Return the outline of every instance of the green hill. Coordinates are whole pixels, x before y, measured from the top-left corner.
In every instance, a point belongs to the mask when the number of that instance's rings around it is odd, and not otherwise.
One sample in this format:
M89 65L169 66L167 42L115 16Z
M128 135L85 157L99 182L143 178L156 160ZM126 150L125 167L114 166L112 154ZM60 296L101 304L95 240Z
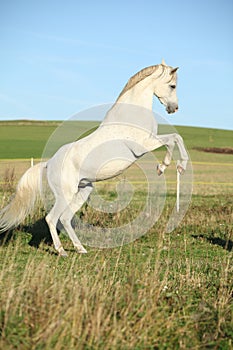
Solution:
M0 122L0 159L6 159L39 158L41 157L43 150L48 140L52 134L63 122L47 121L31 121L21 120L19 121L4 121ZM180 135L183 137L185 144L189 151L198 148L233 148L233 131L194 127L178 126L176 128ZM90 121L80 121L76 122L67 122L68 129L67 134L62 128L60 134L58 131L59 143L65 143L70 142L87 133L98 125L98 122ZM74 123L71 128L69 123ZM163 127L158 131L163 132Z

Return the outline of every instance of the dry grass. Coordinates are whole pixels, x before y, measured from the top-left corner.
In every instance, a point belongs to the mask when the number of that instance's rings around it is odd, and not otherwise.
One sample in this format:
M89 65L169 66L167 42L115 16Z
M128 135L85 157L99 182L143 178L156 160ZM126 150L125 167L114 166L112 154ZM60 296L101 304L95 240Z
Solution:
M231 165L223 167L211 165L206 167L202 164L194 164L194 195L189 209L181 225L169 235L163 231L175 200L174 173L172 166L167 175L169 195L161 219L145 236L129 245L113 249L101 250L88 248L88 254L82 257L74 251L71 242L62 234L62 240L69 255L68 259L63 259L56 256L53 247L43 243L33 244L36 235L47 228L37 222L45 213L40 209L19 228L5 236L0 236L0 261L1 265L0 278L0 349L37 350L62 350L143 349L218 349L227 350L233 347L232 339L233 309L232 304L233 282L233 231L232 226L233 218L232 185L228 185L231 181ZM122 216L97 213L89 207L84 207L81 213L82 220L107 227L114 219L119 224L129 216L134 216L137 210L136 206L131 207ZM19 162L15 169L20 169L19 173L5 172L5 190L1 185L1 199L6 203L12 193L14 179L19 177L25 165ZM114 198L114 184L100 185L99 190L105 198ZM225 182L225 185L199 184L206 181ZM138 206L143 197L139 184L137 196ZM132 167L127 176L135 176Z
M14 231L10 241L0 247L1 270L0 279L1 285L0 302L1 306L0 335L0 349L57 349L207 349L230 349L232 345L232 281L233 277L232 262L232 203L229 197L224 198L220 197L205 199L195 197L182 227L177 229L171 234L165 234L163 229L166 218L162 219L146 236L129 245L113 249L104 250L90 249L87 255L81 256L74 252L69 240L62 236L69 254L69 259L61 259L55 255L53 249L42 243L39 249L32 248L28 243L31 238L30 234ZM85 211L84 216L89 212Z

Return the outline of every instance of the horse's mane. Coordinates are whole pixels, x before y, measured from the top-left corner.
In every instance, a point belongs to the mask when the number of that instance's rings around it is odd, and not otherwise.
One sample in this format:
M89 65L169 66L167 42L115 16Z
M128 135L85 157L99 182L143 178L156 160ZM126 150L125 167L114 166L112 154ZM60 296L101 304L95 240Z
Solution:
M119 96L117 100L130 89L138 83L144 79L149 76L153 73L158 69L159 65L152 65L154 66L150 66L143 69L131 77L126 84Z

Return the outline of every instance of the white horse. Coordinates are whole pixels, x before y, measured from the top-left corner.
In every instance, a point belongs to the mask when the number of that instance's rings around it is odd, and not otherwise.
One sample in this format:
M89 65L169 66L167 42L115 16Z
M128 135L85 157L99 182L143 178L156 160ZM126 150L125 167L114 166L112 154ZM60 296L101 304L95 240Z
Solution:
M92 182L108 179L118 175L144 154L166 145L167 151L163 163L157 166L158 175L162 174L171 161L174 147L177 143L180 155L180 159L176 168L181 174L186 168L188 157L181 137L177 134L157 135L157 124L152 113L152 105L153 95L157 96L161 103L165 106L168 113L175 113L178 109L178 102L176 94L177 77L176 72L178 68L167 66L163 60L161 64L145 68L130 78L113 106L107 113L103 121L95 132L80 140L63 146L46 162L42 162L27 170L20 180L14 197L10 203L0 211L0 231L6 231L16 226L31 212L38 194L41 190L42 173L46 170L47 180L55 198L55 204L47 215L46 220L49 227L55 248L60 256L67 256L63 248L57 232L57 225L59 220L67 232L75 247L79 253L86 253L71 224L72 219L74 215L88 198L93 188Z

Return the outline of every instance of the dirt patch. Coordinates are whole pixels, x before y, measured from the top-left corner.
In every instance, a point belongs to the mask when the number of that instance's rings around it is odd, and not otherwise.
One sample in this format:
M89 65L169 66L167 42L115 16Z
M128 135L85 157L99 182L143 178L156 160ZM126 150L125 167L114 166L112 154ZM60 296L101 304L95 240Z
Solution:
M233 148L228 148L230 147L225 148L209 147L195 147L197 148L193 148L196 150L209 153L213 153L228 154L233 154Z

